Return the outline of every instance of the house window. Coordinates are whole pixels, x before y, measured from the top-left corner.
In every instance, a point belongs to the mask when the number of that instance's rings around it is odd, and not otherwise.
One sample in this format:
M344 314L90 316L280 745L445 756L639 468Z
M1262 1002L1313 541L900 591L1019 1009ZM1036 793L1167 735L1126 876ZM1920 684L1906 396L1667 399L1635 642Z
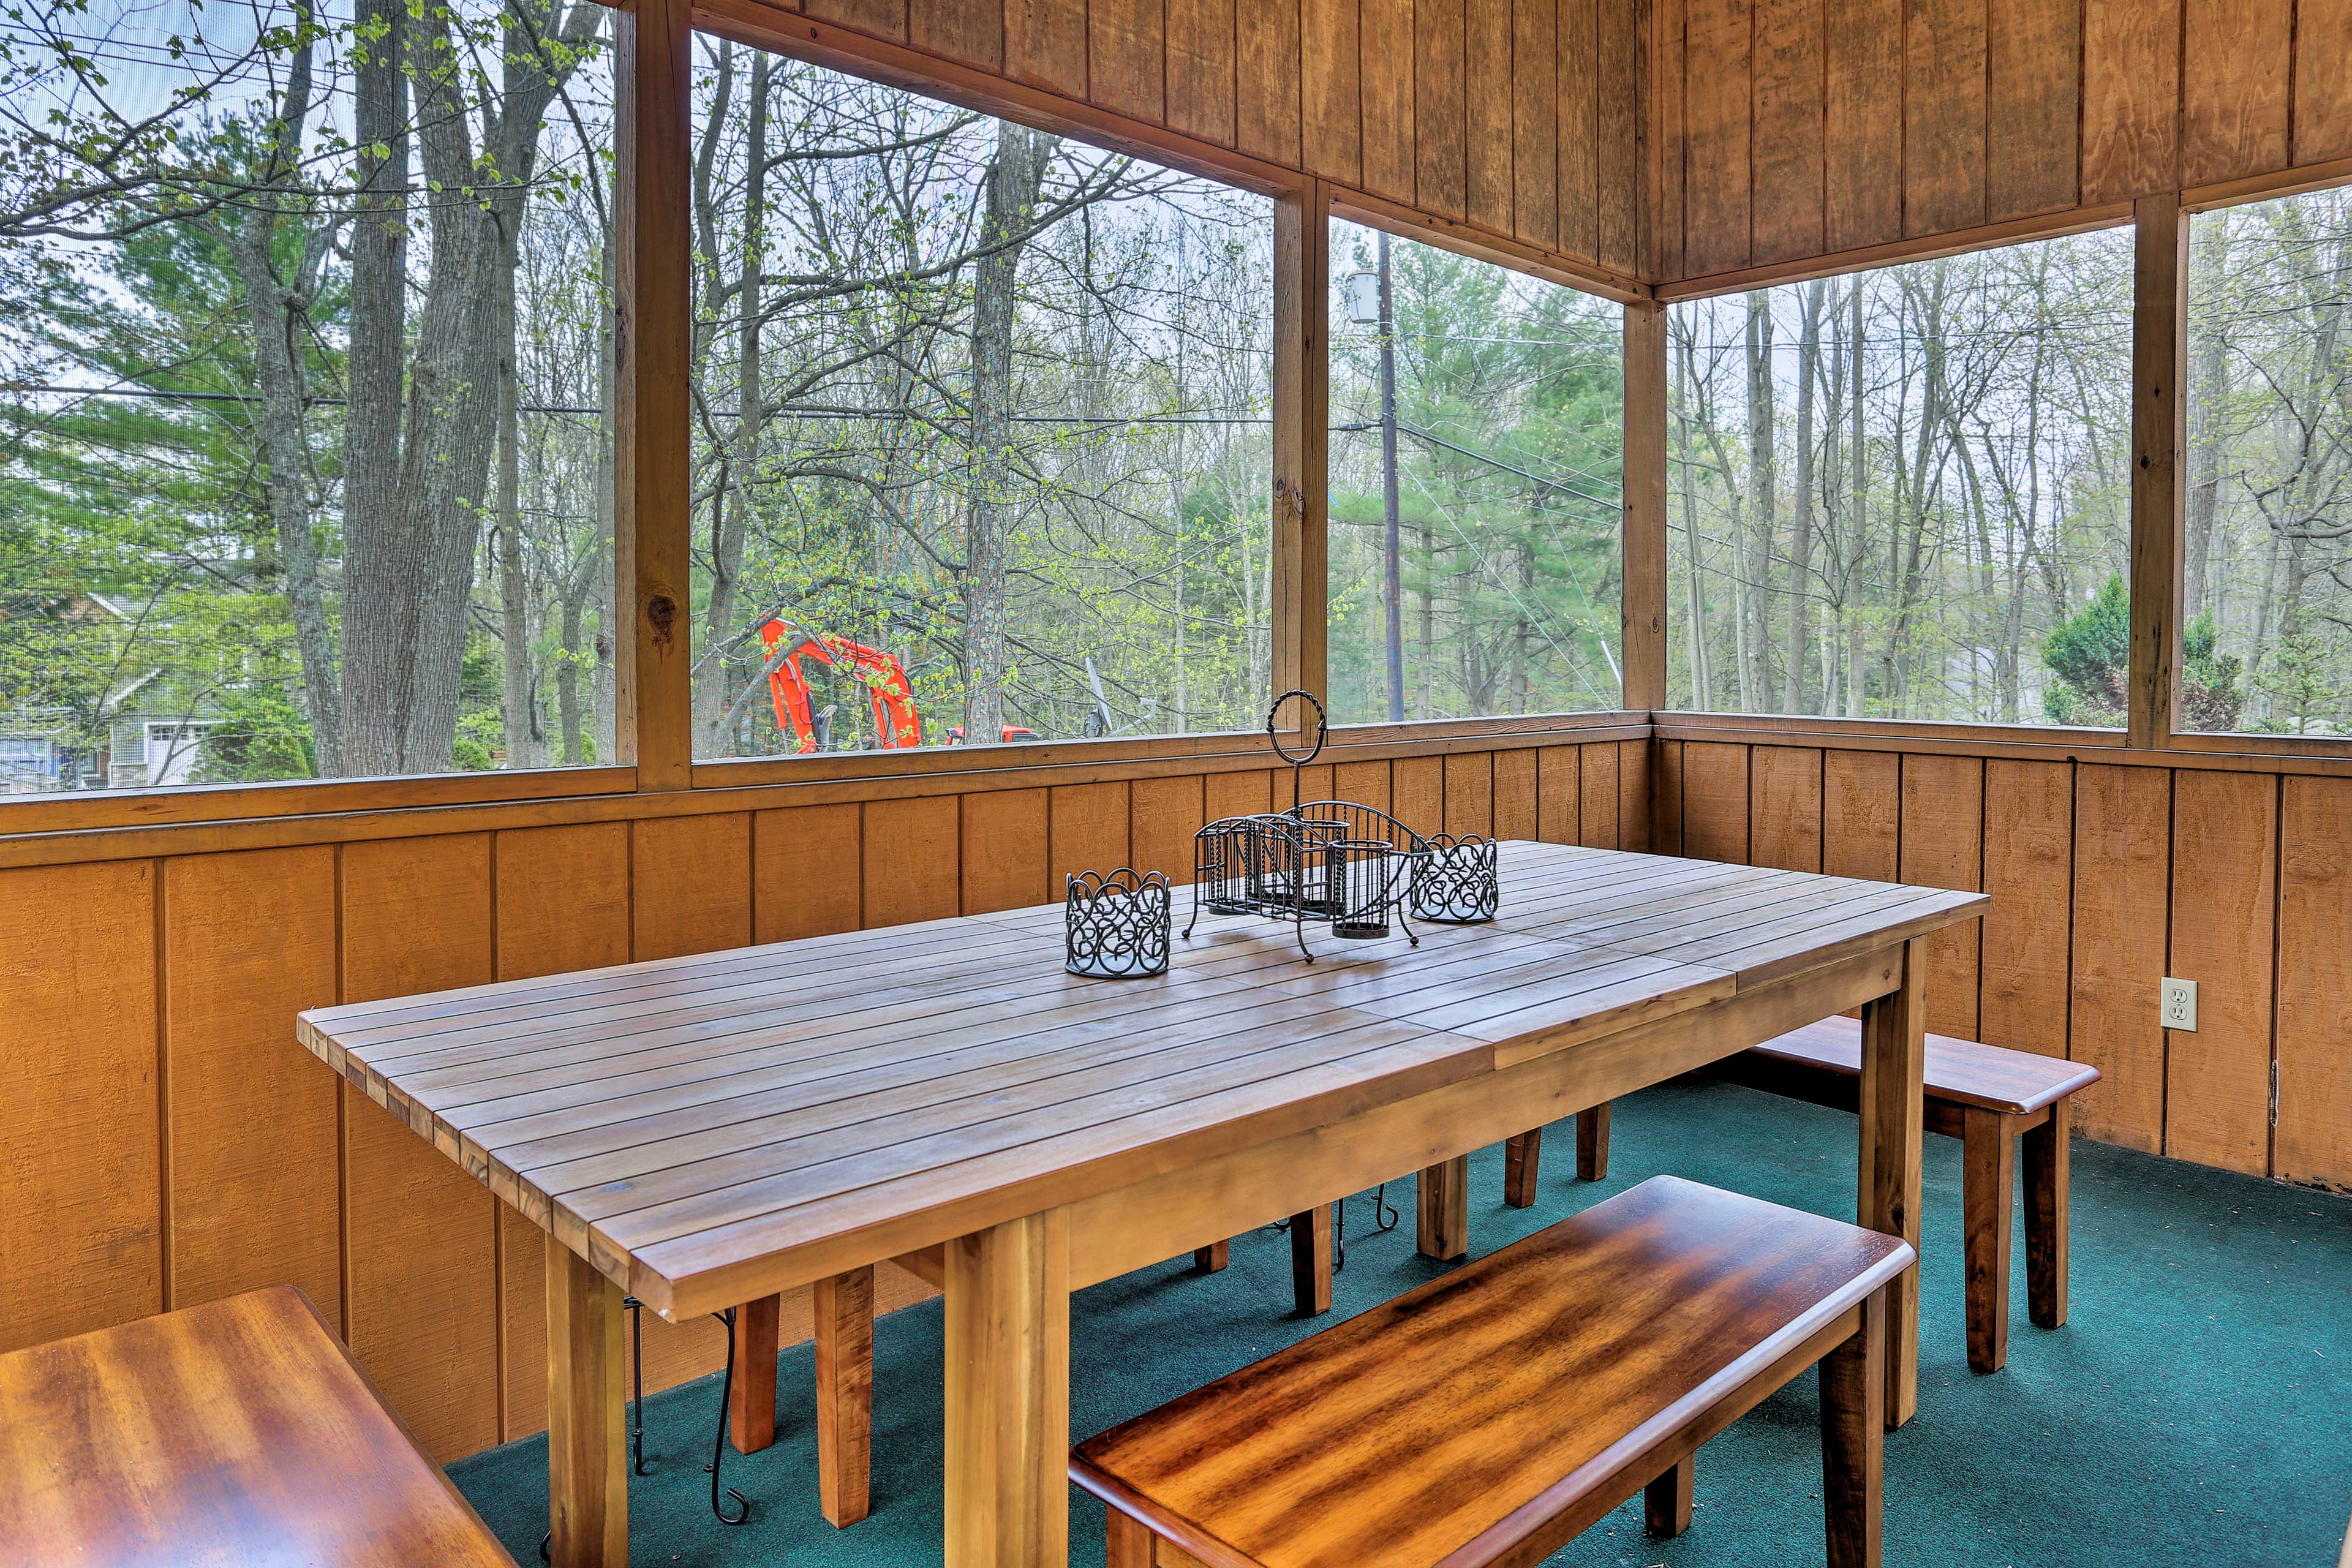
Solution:
M2131 245L2127 230L2025 244L1675 305L1669 319L1669 703L1679 710L2120 728L2127 675Z
M1329 630L1330 708L1334 722L1370 722L1611 710L1620 706L1622 373L1621 307L1523 274L1342 222L1331 228Z
M698 758L1220 731L1255 725L1270 686L1272 202L1074 141L724 41L697 41L693 77L699 317L695 341L693 732Z
M2176 719L2179 731L2335 736L2352 733L2352 191L2338 188L2201 214L2191 218L2188 399L2181 592L2183 647Z
M589 0L463 0L419 8L385 0L265 1L234 8L30 5L0 21L0 149L11 252L0 288L12 324L0 351L0 728L38 727L62 752L107 759L117 781L167 785L588 763L614 759L609 334L613 13ZM51 768L40 787L79 785L79 768Z

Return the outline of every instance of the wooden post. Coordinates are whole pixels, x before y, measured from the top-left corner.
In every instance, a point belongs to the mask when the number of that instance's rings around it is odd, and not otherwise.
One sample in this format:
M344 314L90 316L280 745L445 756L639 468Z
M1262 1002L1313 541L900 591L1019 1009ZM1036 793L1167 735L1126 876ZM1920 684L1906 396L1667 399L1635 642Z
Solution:
M1924 1104L1924 983L1928 962L1927 938L1904 943L1900 981L1895 990L1864 1005L1863 1011L1860 1086L1859 1224L1906 1241L1916 1250L1919 1245ZM1885 1287L1886 1305L1885 1421L1889 1428L1899 1426L1916 1412L1919 1279L1916 1262Z
M781 1299L772 1295L738 1306L731 1331L735 1371L730 1391L729 1416L730 1438L738 1453L749 1454L770 1447L774 1441Z
M627 1479L623 1291L580 1256L551 1237L547 1242L545 1308L547 1332L551 1561L554 1568L626 1568L628 1557Z
M635 764L639 790L684 789L691 784L689 525L690 226L689 222L690 39L688 0L634 0L617 13L615 240L616 275L614 511L615 605L628 607L616 616L615 698L618 756Z
M2067 1258L2071 1114L2069 1101L2063 1098L2051 1107L2048 1119L2022 1137L2029 1311L2033 1324L2053 1330L2066 1322L2068 1296Z
M949 1242L945 1247L945 1527L947 1568L1030 1568L1068 1561L1068 1239L1066 1215L1059 1210L1015 1220Z
M1468 1157L1465 1153L1420 1171L1416 1183L1417 1248L1423 1257L1447 1262L1465 1256L1468 1249L1467 1172Z
M1648 1484L1644 1493L1645 1530L1652 1535L1663 1538L1677 1537L1688 1531L1693 1518L1695 1478L1695 1456L1685 1455L1676 1465Z
M1623 383L1622 665L1623 679L1622 709L1639 711L1658 710L1666 707L1666 515L1667 338L1665 308L1654 301L1636 301L1623 307Z
M2015 1134L2008 1118L2000 1111L1977 1107L1962 1109L1965 1289L1968 1353L1971 1370L1985 1373L1997 1372L2005 1364L2010 1288Z
M816 1281L814 1290L817 1420L821 1511L829 1522L841 1529L864 1520L869 1511L874 1314L873 1268L869 1266Z
M1506 1145L1505 1166L1505 1202L1507 1206L1526 1209L1533 1205L1538 1194L1543 1128L1538 1127L1508 1139Z
M1298 191L1277 197L1275 216L1273 420L1272 663L1275 690L1303 689L1328 700L1328 198L1320 181L1309 181Z
M1577 1122L1577 1174L1580 1181L1597 1182L1607 1179L1612 1102L1605 1101L1579 1112Z
M2189 225L2176 192L2141 198L2135 205L2134 396L2130 544L2131 637L2127 719L2129 745L2141 748L2168 747L2175 722L2181 637L2181 539L2185 509L2179 467L2185 447L2186 299Z
M1884 1458L1883 1427L1890 1424L1881 1405L1888 1381L1883 1369L1885 1328L1891 1315L1884 1290L1873 1294L1861 1307L1859 1330L1819 1363L1824 1481L1823 1498L1830 1568L1878 1568L1880 1562Z
M1322 1205L1292 1216L1289 1228L1296 1310L1309 1317L1329 1311L1332 1302L1335 1208L1334 1205Z

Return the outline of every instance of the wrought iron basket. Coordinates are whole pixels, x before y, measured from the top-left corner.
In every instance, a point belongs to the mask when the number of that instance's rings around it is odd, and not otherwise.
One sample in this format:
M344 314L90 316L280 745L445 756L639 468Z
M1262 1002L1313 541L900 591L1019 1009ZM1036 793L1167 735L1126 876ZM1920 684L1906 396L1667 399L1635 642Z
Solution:
M1498 908L1497 846L1494 841L1474 834L1456 838L1441 833L1426 840L1426 854L1419 860L1411 886L1410 907L1414 917L1427 921L1460 924L1479 923L1494 920Z
M1170 963L1172 894L1169 879L1156 871L1139 873L1124 866L1106 875L1086 870L1067 877L1066 900L1066 971L1076 975L1107 978L1139 978L1164 973Z
M1408 893L1428 843L1387 813L1354 801L1325 800L1296 805L1282 812L1231 817L1208 824L1197 834L1193 913L1184 933L1189 937L1202 913L1249 914L1292 922L1307 961L1315 959L1304 938L1307 922L1328 923L1336 938L1372 941L1391 934L1392 915L1414 946L1419 940L1403 919ZM1267 715L1266 730L1276 754L1294 765L1293 799L1298 798L1300 770L1320 752L1328 731L1321 703L1301 690L1279 697ZM1314 710L1312 745L1296 752L1284 746L1276 722L1283 705L1296 697Z

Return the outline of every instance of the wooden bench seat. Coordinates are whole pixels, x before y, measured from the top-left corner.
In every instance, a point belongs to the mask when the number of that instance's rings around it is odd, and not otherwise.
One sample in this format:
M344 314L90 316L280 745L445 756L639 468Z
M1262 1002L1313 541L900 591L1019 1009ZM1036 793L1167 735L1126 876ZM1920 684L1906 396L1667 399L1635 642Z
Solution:
M2006 1364L2013 1207L2019 1141L2022 1137L2028 1309L2032 1322L2044 1329L2060 1328L2067 1317L2071 1096L2101 1077L2095 1066L1929 1033L1925 1039L1924 1122L1927 1131L1960 1139L1963 1146L1963 1218L1968 1356L1972 1369L1990 1374ZM1717 1065L1719 1075L1760 1089L1851 1111L1858 1109L1860 1025L1837 1016L1803 1027Z
M299 1290L278 1287L0 1355L0 1557L10 1562L234 1568L260 1563L321 1563L341 1568L514 1568L512 1559L396 1416Z
M1705 1441L1808 1367L1821 1363L1829 1562L1840 1568L1878 1562L1883 1400L1884 1289L1915 1256L1898 1238L1663 1175L1076 1447L1071 1477L1110 1506L1108 1568L1454 1568L1535 1563L1644 1488L1652 1528L1674 1534L1688 1524L1692 1455Z
M2005 1365L2017 1139L2023 1137L2028 1306L2032 1322L2047 1330L2063 1326L2067 1315L2070 1096L2099 1079L2098 1068L2084 1064L1931 1033L1925 1037L1923 1118L1926 1130L1963 1141L1968 1359L1977 1372L1992 1373ZM1748 1086L1852 1112L1859 1108L1860 1024L1850 1018L1832 1016L1717 1063L1713 1073ZM1523 1153L1514 1149L1507 1200L1521 1206L1533 1199L1536 1157L1533 1142ZM1603 1109L1595 1148L1580 1123L1580 1176L1606 1172L1608 1124Z

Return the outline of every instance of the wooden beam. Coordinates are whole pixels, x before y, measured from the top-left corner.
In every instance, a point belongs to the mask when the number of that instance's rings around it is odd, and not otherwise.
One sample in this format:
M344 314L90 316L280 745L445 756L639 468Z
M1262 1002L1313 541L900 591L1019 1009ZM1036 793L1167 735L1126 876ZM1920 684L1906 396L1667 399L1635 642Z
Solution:
M1623 408L1621 650L1623 686L1622 707L1637 710L1663 710L1666 701L1666 448L1667 342L1665 309L1653 301L1626 304L1623 321Z
M2181 640L2179 571L2183 511L2179 458L2185 444L2186 301L2189 227L2177 192L2140 198L2135 205L2134 383L2130 549L2131 638L2127 710L2128 744L2137 749L2168 745L2174 724Z
M1849 248L1817 257L1797 258L1685 278L1658 284L1656 298L1673 303L1842 275L2118 226L2132 217L2131 203L2118 201L2081 205L2062 211L2017 218L1946 233Z
M1651 287L1630 273L1570 255L1549 251L1461 221L1360 192L1328 187L1332 214L1348 221L1623 303L1651 297Z
M635 763L639 790L682 790L691 784L689 529L690 227L689 218L690 37L687 0L634 0L618 16L617 98L614 553L616 602L632 607L616 620L615 703L618 755Z
M1273 513L1271 618L1273 684L1276 692L1298 688L1327 697L1328 649L1328 199L1320 181L1310 181L1304 191L1276 198L1276 206L1272 508Z
M743 44L1082 140L1152 163L1269 195L1298 188L1303 179L1295 171L1192 135L1123 116L998 71L829 24L764 0L692 0L695 28Z

